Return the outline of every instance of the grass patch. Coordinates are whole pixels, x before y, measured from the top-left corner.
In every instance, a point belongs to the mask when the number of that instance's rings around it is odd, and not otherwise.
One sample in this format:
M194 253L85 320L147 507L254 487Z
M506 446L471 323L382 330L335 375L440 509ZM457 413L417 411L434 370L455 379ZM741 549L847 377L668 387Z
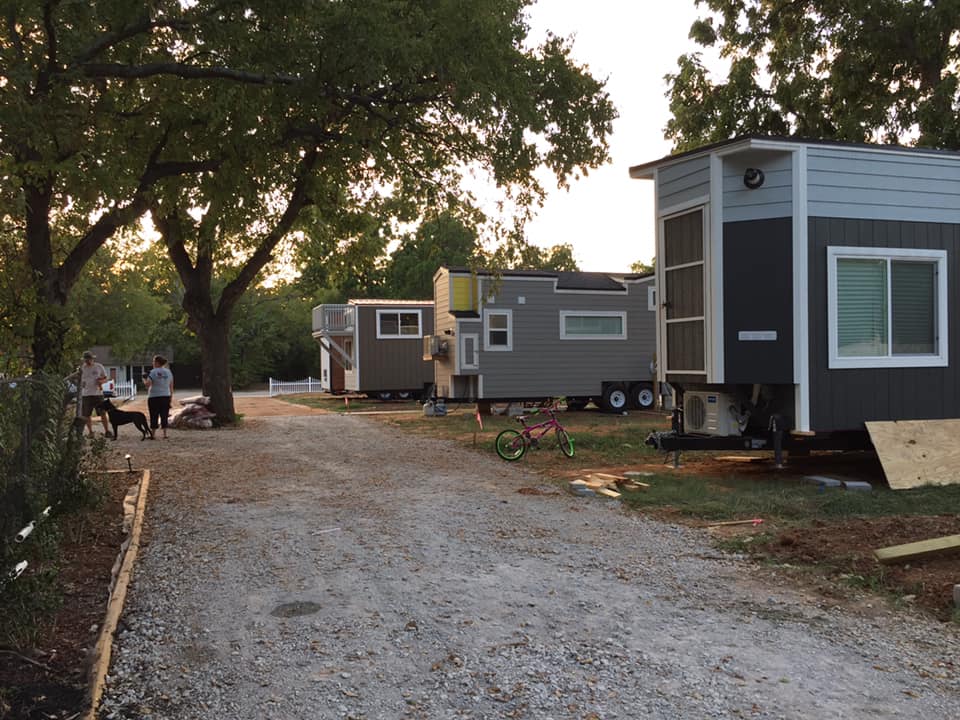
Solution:
M289 403L339 413L373 411L420 411L423 406L415 400L403 401L383 401L362 397L355 397L308 394L301 395L281 395L274 398Z

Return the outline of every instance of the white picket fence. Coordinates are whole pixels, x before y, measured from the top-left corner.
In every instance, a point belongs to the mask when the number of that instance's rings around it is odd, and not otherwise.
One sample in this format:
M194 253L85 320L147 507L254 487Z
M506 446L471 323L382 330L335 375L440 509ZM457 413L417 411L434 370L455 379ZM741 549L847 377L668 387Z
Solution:
M122 382L110 381L103 385L103 390L113 392L115 398L121 401L128 401L134 399L137 395L137 386L136 381L132 380Z
M269 384L268 395L271 397L284 394L294 394L322 392L321 381L318 379L310 377L297 381L279 381L269 377Z

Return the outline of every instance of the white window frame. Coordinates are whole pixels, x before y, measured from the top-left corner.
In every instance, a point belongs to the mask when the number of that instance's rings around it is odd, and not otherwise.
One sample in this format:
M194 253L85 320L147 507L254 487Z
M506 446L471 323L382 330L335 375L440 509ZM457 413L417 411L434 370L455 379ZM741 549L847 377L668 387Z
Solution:
M828 334L829 355L828 368L833 369L930 367L945 367L949 365L948 349L949 345L948 330L948 293L947 250L927 249L829 246L827 250ZM937 263L937 298L936 317L937 353L918 355L892 354L892 342L888 342L889 355L882 357L839 357L838 345L837 260L845 258L865 258L884 259L890 262L899 260ZM889 288L891 273L887 272L888 304L893 301ZM888 321L888 334L893 332L892 323Z
M626 311L593 311L559 310L559 318L560 340L627 340L627 315ZM568 334L566 330L565 321L567 317L620 317L622 332L617 335L598 334L582 335Z
M656 312L657 308L656 291L656 286L651 284L647 288L647 307L648 311Z
M407 309L376 309L376 335L377 339L414 339L423 337L423 326L422 309L409 308ZM417 316L418 331L416 335L407 335L399 334L400 326L400 314L414 314L414 312ZM382 315L396 315L398 323L398 334L382 334L380 320Z
M483 347L484 351L488 351L497 352L501 351L505 352L512 351L513 330L512 315L512 310L508 309L483 309ZM493 315L501 315L507 318L507 345L491 345L489 341L490 330L489 323L489 318Z

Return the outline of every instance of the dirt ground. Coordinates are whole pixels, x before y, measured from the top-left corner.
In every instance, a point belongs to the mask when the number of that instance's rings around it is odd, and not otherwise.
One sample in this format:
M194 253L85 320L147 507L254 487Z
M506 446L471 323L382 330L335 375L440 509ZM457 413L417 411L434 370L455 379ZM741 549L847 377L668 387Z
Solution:
M52 628L44 636L36 652L23 657L7 654L0 666L0 686L21 688L8 717L41 718L67 718L77 711L85 669L85 652L92 644L105 607L104 591L119 545L120 503L128 483L125 475L109 476L110 498L102 516L111 520L100 524L88 523L67 535L76 541L69 545L61 574L65 601ZM871 553L876 546L960 532L956 515L931 518L864 520L819 525L816 534L802 534L788 529L777 532L769 552L782 562L836 562L835 578L841 581L857 574L867 577L876 568ZM941 618L950 611L942 602L943 584L956 582L956 559L942 562L896 568L885 571L902 579L903 587L914 590L910 604L935 610ZM237 397L236 408L256 428L257 418L274 418L328 414L319 410L262 397ZM114 465L122 464L123 455L130 452L136 467L149 458L152 463L162 456L164 440L142 445L137 434L122 427L119 440L111 446ZM720 461L685 458L681 472L770 473L769 464L729 464ZM174 454L199 431L171 431L170 451ZM823 459L813 458L792 466L791 472L823 472ZM833 583L811 588L838 602L842 594ZM268 461L265 453L244 451L244 467ZM554 494L547 486L524 486L515 491L522 495ZM846 468L848 474L877 471L868 465ZM124 409L147 409L143 397ZM648 467L663 473L663 466L652 462ZM627 468L606 468L614 473ZM234 457L241 458L241 447Z

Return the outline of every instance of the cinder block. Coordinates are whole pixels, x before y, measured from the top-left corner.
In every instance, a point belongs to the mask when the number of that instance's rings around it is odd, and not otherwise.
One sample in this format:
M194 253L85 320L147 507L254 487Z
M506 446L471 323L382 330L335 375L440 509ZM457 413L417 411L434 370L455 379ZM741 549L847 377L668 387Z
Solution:
M843 481L827 476L816 475L812 476L804 476L803 481L816 484L822 487L834 487L838 488L843 486Z
M869 482L861 481L851 481L847 480L843 484L846 490L868 492L872 491L872 487Z

